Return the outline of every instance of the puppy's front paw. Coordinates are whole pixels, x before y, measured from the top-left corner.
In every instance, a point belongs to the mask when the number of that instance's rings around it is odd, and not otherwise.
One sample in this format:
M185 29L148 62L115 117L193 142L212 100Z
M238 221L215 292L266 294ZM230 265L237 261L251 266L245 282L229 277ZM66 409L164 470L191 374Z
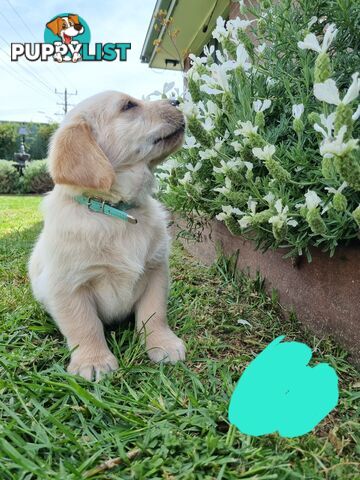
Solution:
M72 57L72 62L76 63L77 61L81 60L82 57L81 56L79 53L75 52Z
M67 368L68 372L75 375L79 375L89 381L97 381L105 374L115 370L118 368L118 362L115 356L109 351L100 352L95 355L92 355L75 351L72 355L70 363Z
M157 362L174 363L185 360L186 354L186 349L183 341L179 338L170 330L165 332L154 332L146 339L146 349L149 357L152 361Z
M54 60L60 63L63 61L63 58L61 54L60 53L60 52L57 53L53 55Z

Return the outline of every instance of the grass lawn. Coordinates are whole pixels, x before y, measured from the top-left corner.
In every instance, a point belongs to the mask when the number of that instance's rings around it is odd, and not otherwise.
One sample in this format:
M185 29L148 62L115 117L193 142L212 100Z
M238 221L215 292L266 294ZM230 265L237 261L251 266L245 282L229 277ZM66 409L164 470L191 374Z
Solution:
M360 479L359 411L360 385L358 373L346 360L346 355L329 340L319 340L303 330L294 319L287 321L282 317L275 295L271 299L264 293L261 280L251 281L242 275L233 273L232 262L223 258L210 269L200 265L175 243L171 252L172 286L169 304L169 322L188 345L188 361L174 366L150 364L132 329L119 329L108 334L108 340L120 364L119 370L95 385L68 375L64 370L69 358L65 343L51 319L31 296L26 268L30 250L41 228L40 197L2 196L0 203L0 479L76 479L87 478L110 479L268 479ZM269 342L282 333L289 339L302 340L314 349L314 361L325 361L334 366L339 376L341 389L339 405L312 433L293 439L284 439L275 434L253 437L241 434L227 423L227 409L230 396L243 369ZM252 326L238 323L245 318ZM106 466L102 462L118 458Z

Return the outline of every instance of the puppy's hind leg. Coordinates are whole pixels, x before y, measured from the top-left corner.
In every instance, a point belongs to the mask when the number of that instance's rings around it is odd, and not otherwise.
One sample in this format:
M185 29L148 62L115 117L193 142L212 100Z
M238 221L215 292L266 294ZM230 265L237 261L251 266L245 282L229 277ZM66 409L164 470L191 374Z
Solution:
M77 374L88 380L98 380L105 373L118 369L118 363L115 357L108 348L104 333L103 325L97 314L95 302L87 289L83 288L79 288L74 292L65 291L68 290L64 286L61 290L53 291L50 307L51 312L62 333L66 337L67 343L70 349L77 347L72 353L70 363L67 369L69 373Z
M144 292L138 301L135 307L136 328L145 338L146 349L150 359L156 362L169 362L174 363L180 360L184 360L186 350L184 344L172 331L167 324L166 315L168 291L168 266L164 264L148 272L148 278L147 285Z

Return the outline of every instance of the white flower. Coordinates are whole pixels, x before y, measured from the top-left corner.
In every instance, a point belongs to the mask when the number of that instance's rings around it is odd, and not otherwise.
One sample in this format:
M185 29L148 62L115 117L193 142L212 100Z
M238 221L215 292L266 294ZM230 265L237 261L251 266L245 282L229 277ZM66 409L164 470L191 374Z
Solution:
M175 85L175 82L165 82L163 86L163 90L161 91L159 91L157 90L149 94L148 97L149 98L152 96L159 96L162 98L167 98L168 96L167 94L172 90Z
M267 192L269 193L262 198L271 206L274 202L275 198L275 195L271 192Z
M156 172L155 176L161 180L164 180L168 178L170 175L168 173L164 172Z
M235 208L231 206L222 206L222 209L223 211L217 215L216 216L217 219L221 221L225 220L225 219L230 217L233 214L238 215L242 215L243 213L242 211L237 208Z
M210 100L208 100L206 104L207 110L208 115L212 116L217 117L221 112L220 108L218 107L216 103Z
M359 104L355 112L354 112L352 116L352 120L355 121L360 117L360 104Z
M236 141L232 142L229 144L234 148L235 152L240 152L243 147L243 146L240 142Z
M253 125L250 121L245 121L247 122L238 122L238 126L240 126L240 128L234 131L234 135L241 135L245 137L249 137L252 134L256 134L258 130L258 127Z
M314 129L318 132L322 134L325 140L327 139L331 139L332 137L332 133L334 129L334 125L335 117L336 113L334 112L332 113L326 117L324 114L320 114L320 119L321 125L317 124L318 123L314 124Z
M340 193L348 186L347 182L343 182L339 188L337 189L336 189L332 187L325 187L325 191L326 190L329 192L327 193L331 193L335 194Z
M253 110L256 112L263 112L271 107L271 100L269 99L265 99L264 101L258 100L254 101L253 104Z
M216 27L213 31L212 34L213 38L217 39L220 43L224 38L227 38L229 34L225 27L225 21L220 15L217 19L216 23Z
M246 228L251 224L252 216L246 215L239 220L238 221L239 224L241 228Z
M219 152L223 144L224 143L226 138L222 138L222 139L218 137L216 137L215 140L214 149L218 152Z
M239 220L238 221L239 224L241 228L246 228L251 224L252 218L256 213L257 201L253 200L250 196L247 203L248 204L248 208L250 211L248 215L246 215Z
M229 193L230 193L232 186L231 180L227 177L225 177L225 186L223 187L214 188L213 190L220 193L224 195L226 195Z
M342 101L342 103L347 104L351 103L352 101L358 97L360 90L360 85L359 72L355 72L352 76L352 83L349 88Z
M220 160L220 165L222 166L218 167L214 166L213 169L214 172L217 173L226 173L228 170L227 164L224 160Z
M314 17L311 17L310 21L308 22L307 29L309 29L317 22L318 18L316 16L312 16Z
M331 157L334 155L341 156L354 150L358 148L358 139L350 139L346 142L344 142L344 136L346 132L347 128L344 124L340 129L337 135L334 139L325 139L320 147L320 154L325 157Z
M308 191L305 195L305 203L303 204L297 204L296 203L295 208L299 209L300 208L305 207L309 210L311 210L317 208L320 204L321 206L324 204L316 193L316 192L308 190ZM328 205L322 209L321 214L323 214L329 210L330 206Z
M208 60L208 57L212 57L213 54L215 50L215 46L213 45L210 46L210 49L206 44L204 48L204 53Z
M215 216L216 219L220 221L224 221L227 217L228 219L228 215L226 213L222 212L221 212Z
M220 113L220 110L216 103L210 100L208 100L206 104L206 108L203 102L199 102L198 105L200 109L203 113L205 117L212 117L216 118Z
M191 61L191 65L194 66L200 66L207 62L207 58L205 57L198 57L195 55L191 53L189 54L189 58Z
M222 173L226 174L229 170L234 170L238 168L240 168L244 166L244 162L238 158L236 158L230 160L226 162L224 160L220 160L220 167L213 166L213 171L216 173Z
M245 14L247 11L246 5L245 4L245 0L233 0L233 3L237 2L238 4L239 2L239 10L241 14Z
M341 103L346 105L350 103L358 97L360 90L360 85L359 72L355 72L352 76L353 81L343 99L340 100L339 92L336 83L333 79L327 79L325 82L321 83L314 84L314 95L318 100L323 101L330 104L338 105Z
M196 82L199 82L200 78L200 75L197 70L196 65L194 65L185 73L184 74L185 78L190 79L191 79Z
M192 176L190 171L187 171L182 179L179 180L179 183L183 185L187 184L185 183L190 183L192 180Z
M317 208L322 202L320 197L319 197L315 191L310 190L309 189L305 195L305 203L306 207L310 210Z
M216 58L218 61L218 63L223 65L224 64L229 61L229 58L228 53L225 49L224 52L220 51L221 50L216 50L215 55L216 53Z
M188 149L196 148L200 148L200 144L196 141L195 137L191 136L186 136L185 138L185 142L183 146L183 148Z
M292 115L295 119L299 119L302 115L304 111L304 105L302 104L294 104L296 105L292 105Z
M186 167L189 171L194 172L198 171L201 167L202 165L202 161L201 163L200 161L196 163L194 167L191 163L186 164Z
M177 159L173 158L169 158L166 162L162 164L160 168L169 172L171 172L173 169L178 167L179 165L179 163Z
M250 197L249 198L247 204L250 211L252 215L255 215L256 211L256 209L258 202L254 200Z
M319 53L325 53L328 49L335 38L337 34L338 30L336 28L335 24L330 24L326 30L321 47L317 38L314 33L309 33L302 42L300 40L297 45L301 49L310 49Z
M198 117L200 113L199 110L198 106L193 102L189 93L188 91L184 96L184 102L180 104L179 108L183 113L185 116L189 117L194 116Z
M271 87L277 84L277 80L269 76L266 79L266 83L268 87Z
M227 28L230 33L233 34L237 34L238 30L244 30L250 26L253 21L246 20L242 20L238 17L234 18L236 19L228 20L227 24Z
M268 144L266 145L265 145L263 149L259 148L253 148L252 151L253 155L257 158L263 160L267 160L271 159L275 152L276 148L274 145Z
M214 130L215 126L213 121L212 118L208 117L206 117L205 120L202 125L205 130L210 132Z
M212 158L216 158L218 155L217 151L213 149L207 149L203 151L199 151L199 155L202 160L210 159Z
M288 206L283 207L281 198L277 200L274 206L278 214L273 216L267 221L271 224L275 224L281 228L282 227L284 223L295 227L298 223L296 220L287 218L287 214L289 210Z
M237 58L236 59L232 64L232 68L242 67L244 71L248 71L250 69L251 65L249 58L249 56L245 48L242 44L239 44L236 51Z
M222 94L225 92L230 90L228 79L226 64L220 65L214 63L211 65L210 70L211 76L207 75L202 75L201 78L205 83L200 86L200 90L208 94L213 95Z
M267 46L267 44L265 43L258 45L255 49L255 50L260 56L263 53Z

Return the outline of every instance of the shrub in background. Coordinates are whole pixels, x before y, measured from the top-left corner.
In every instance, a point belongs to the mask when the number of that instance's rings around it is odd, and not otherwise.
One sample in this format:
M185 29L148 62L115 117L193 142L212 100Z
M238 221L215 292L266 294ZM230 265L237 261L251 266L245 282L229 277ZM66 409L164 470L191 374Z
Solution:
M0 122L0 158L7 159L13 159L13 154L16 150L17 140L17 128L18 128L16 124L11 122Z
M47 160L46 159L42 160L34 160L30 162L26 165L22 179L22 193L31 193L38 194L45 193L51 190L54 185L52 180L48 171Z
M317 246L333 254L337 245L359 236L360 186L359 123L360 110L356 101L360 90L359 17L356 0L281 0L275 3L260 0L260 7L247 9L242 5L242 13L249 11L257 20L237 19L226 22L219 17L212 36L219 41L219 50L205 48L203 57L190 56L193 65L187 74L188 90L184 96L182 108L187 118L188 134L184 148L164 165L160 174L161 196L170 207L186 213L190 219L195 213L205 220L215 217L224 222L232 233L248 236L262 249L290 247L290 256L306 253L311 260L309 246ZM249 33L257 40L250 41Z
M0 160L0 194L17 193L19 192L20 184L20 177L18 172L11 162L6 160Z

